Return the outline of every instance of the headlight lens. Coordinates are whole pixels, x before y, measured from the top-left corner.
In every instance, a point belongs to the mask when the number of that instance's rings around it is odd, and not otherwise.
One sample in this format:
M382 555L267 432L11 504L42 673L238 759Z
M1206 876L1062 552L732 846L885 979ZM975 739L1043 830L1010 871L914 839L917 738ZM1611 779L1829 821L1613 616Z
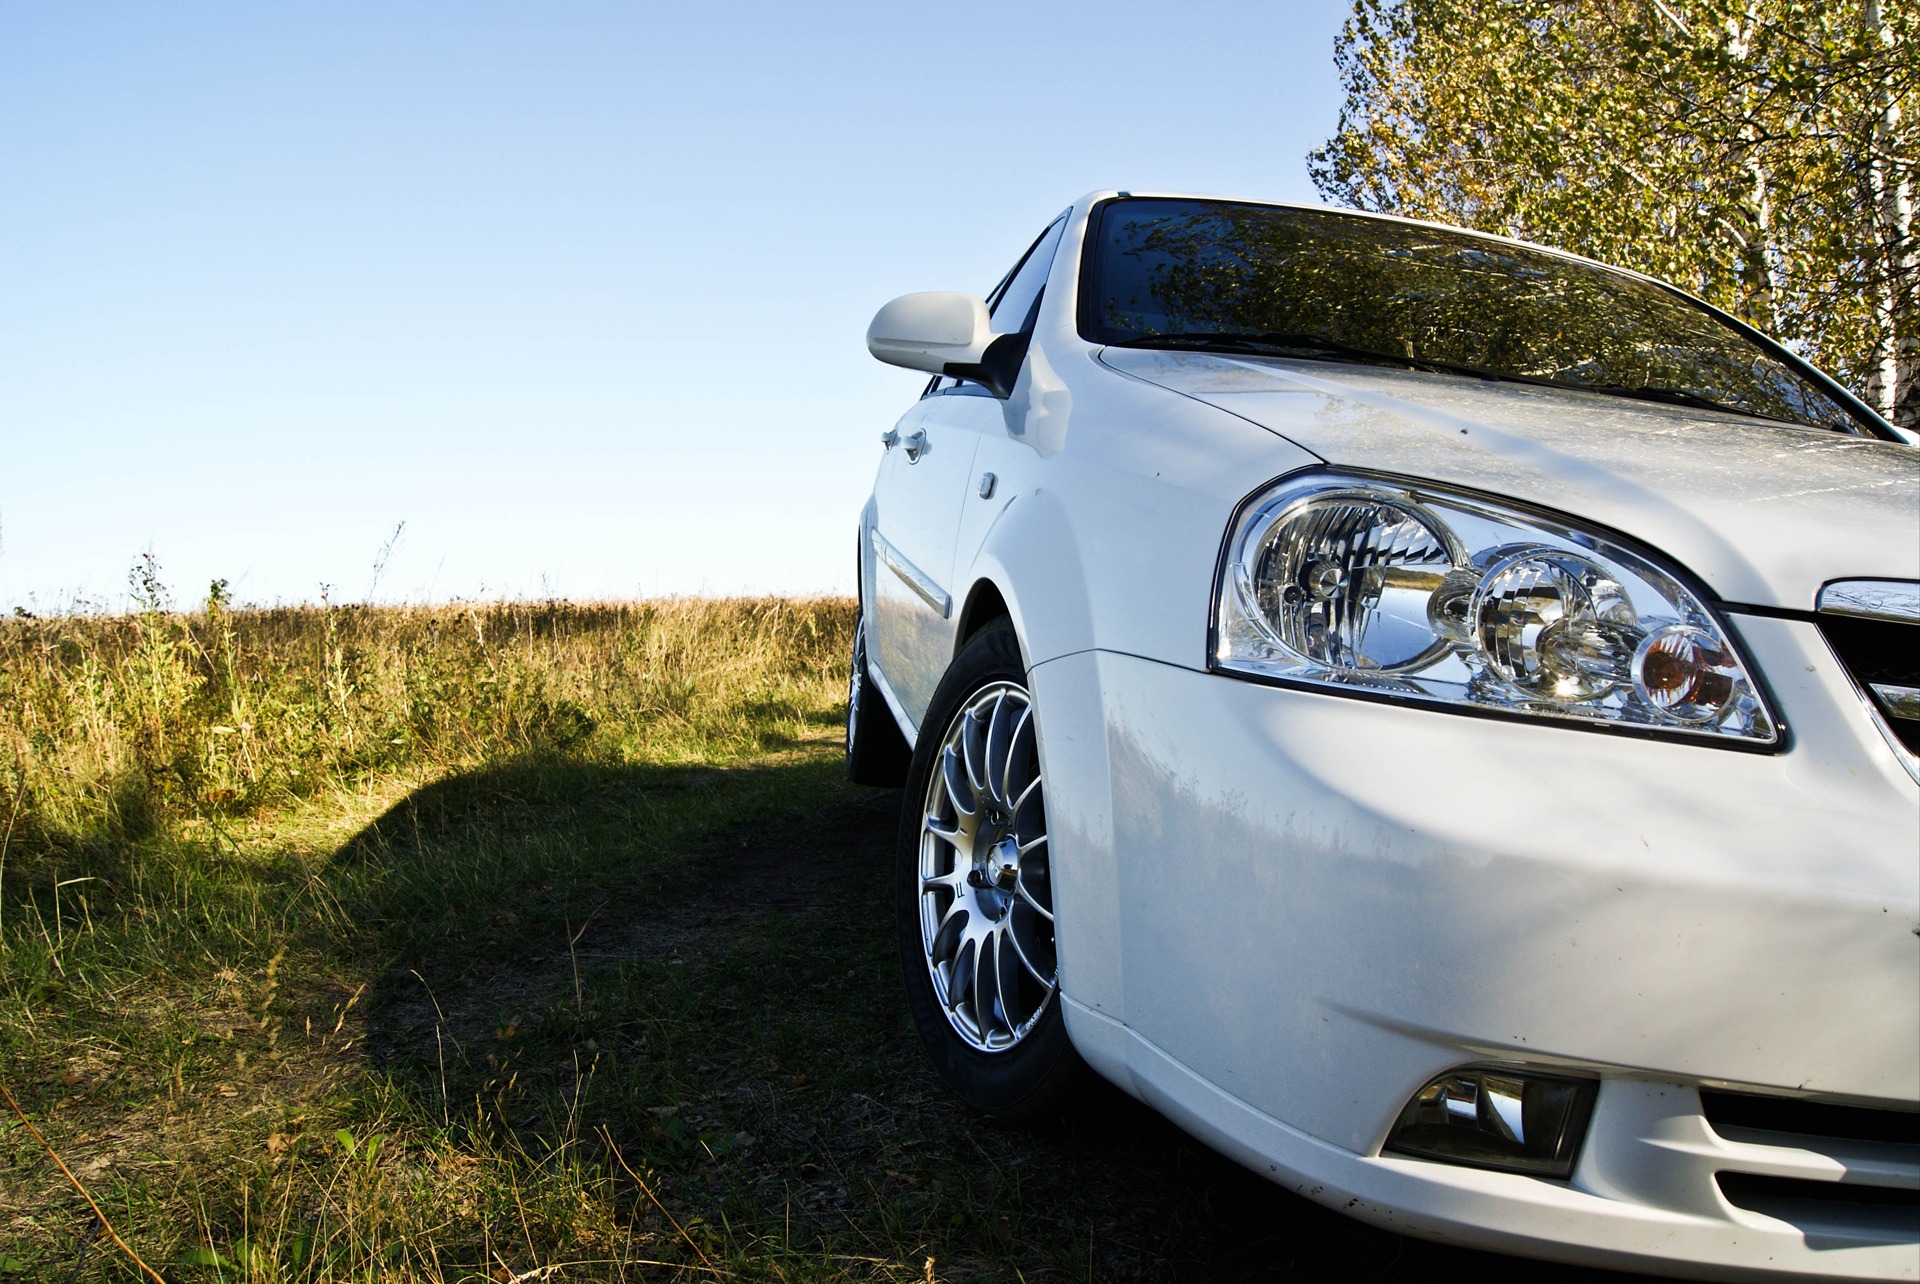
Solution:
M1592 532L1425 487L1320 475L1284 482L1246 506L1231 536L1219 586L1215 654L1217 668L1275 679L1541 717L1630 725L1725 741L1774 744L1779 730L1722 624L1673 572Z

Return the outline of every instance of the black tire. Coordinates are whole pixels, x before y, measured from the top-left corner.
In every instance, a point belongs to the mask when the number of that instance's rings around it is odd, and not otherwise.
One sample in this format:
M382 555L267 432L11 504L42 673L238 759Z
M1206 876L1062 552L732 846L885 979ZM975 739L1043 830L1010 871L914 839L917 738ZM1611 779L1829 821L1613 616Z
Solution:
M910 1016L937 1071L958 1096L981 1111L1010 1120L1035 1121L1056 1113L1070 1093L1093 1078L1068 1041L1057 985L1049 857L1045 849L1044 795L1032 727L1034 708L1016 637L1010 625L1000 620L968 641L937 688L916 746L906 786L896 864L897 931ZM956 746L955 764L975 745L985 787L973 785L973 765L944 766L948 746ZM1005 806L1017 792L1023 801ZM971 814L958 805L971 800Z
M871 684L866 661L863 621L856 625L856 634L850 665L848 701L844 750L848 780L861 785L892 788L900 786L907 779L912 752L883 699Z

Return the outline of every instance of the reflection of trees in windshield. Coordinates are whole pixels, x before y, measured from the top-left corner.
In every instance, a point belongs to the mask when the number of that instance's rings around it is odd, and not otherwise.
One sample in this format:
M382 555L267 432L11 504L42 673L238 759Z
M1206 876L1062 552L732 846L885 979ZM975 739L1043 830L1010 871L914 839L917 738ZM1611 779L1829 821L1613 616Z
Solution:
M1494 375L1683 401L1706 401L1751 414L1857 433L1859 425L1824 392L1714 317L1654 285L1551 255L1451 232L1313 211L1185 201L1123 200L1104 207L1096 253L1097 341L1122 344L1178 335L1268 336L1272 350L1312 354L1315 342L1416 365L1465 366Z

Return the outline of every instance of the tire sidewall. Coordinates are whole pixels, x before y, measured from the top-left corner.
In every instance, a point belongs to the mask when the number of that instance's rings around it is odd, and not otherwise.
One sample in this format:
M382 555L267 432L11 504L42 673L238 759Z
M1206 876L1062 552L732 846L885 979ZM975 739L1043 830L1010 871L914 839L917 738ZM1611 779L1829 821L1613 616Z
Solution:
M863 618L856 626L855 640L850 658L847 719L844 734L844 766L848 779L856 784L878 787L896 787L902 784L910 767L909 749L891 713L874 684L865 646L866 628Z

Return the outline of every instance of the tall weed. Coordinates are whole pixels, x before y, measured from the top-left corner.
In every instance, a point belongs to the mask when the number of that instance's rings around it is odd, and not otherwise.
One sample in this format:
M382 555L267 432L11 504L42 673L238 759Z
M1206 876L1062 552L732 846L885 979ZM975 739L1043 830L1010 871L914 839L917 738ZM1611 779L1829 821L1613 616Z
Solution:
M95 852L197 822L217 826L277 804L357 787L374 774L411 772L432 775L545 752L609 762L691 760L717 747L748 753L796 736L822 682L834 682L851 642L852 612L844 601L680 599L631 603L469 603L429 607L342 606L234 610L221 581L191 613L174 610L150 557L132 572L133 615L0 619L0 790L16 869L39 858Z
M846 600L685 600L235 608L223 581L189 610L176 606L151 557L131 572L132 612L0 619L0 1077L133 1243L175 1279L455 1278L537 1259L619 1263L702 1251L646 1208L587 1126L578 1103L607 1096L565 1037L545 1049L570 1079L534 1057L519 1085L489 1089L472 1028L446 1031L426 977L441 957L538 970L527 939L564 944L579 1009L581 933L610 931L609 891L649 859L665 872L736 824L758 827L838 785L831 758L855 613ZM11 1110L0 1115L0 1274L65 1278L110 1250ZM419 986L433 1014L430 1057L396 1032ZM646 1131L609 1115L644 1172ZM608 1039L629 1022L617 1013L581 1040Z

